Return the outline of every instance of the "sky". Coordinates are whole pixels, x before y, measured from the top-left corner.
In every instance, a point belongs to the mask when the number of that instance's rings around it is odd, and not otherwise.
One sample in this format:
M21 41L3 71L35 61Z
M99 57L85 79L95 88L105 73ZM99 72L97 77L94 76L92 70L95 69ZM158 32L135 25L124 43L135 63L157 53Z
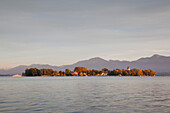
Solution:
M0 0L0 68L9 68L21 65L40 64L61 65L72 64L78 61L96 57L100 57L107 60L111 59L114 60L126 60L131 61L136 60L141 57L147 57L156 54L170 56L170 0Z

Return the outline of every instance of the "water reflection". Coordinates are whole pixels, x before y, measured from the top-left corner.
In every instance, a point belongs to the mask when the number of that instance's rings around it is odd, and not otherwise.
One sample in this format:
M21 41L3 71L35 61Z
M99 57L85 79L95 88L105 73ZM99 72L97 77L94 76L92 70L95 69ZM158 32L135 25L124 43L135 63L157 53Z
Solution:
M165 112L170 112L170 77L26 77L18 78L2 77L0 80L0 112L19 112L23 113L38 112L49 112L53 113L58 112L82 112L86 113L91 112L126 112L156 112L160 113Z

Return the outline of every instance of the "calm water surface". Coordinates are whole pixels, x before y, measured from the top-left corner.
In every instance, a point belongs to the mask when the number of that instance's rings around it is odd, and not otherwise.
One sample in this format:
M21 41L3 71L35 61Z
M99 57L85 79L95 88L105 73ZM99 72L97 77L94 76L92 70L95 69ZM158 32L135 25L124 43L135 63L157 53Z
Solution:
M47 113L61 113L65 112L80 113L98 113L102 112L107 113L137 113L135 112L144 113L170 113L170 77L23 77L19 78L11 77L0 77L0 112L9 113L32 113L36 112Z

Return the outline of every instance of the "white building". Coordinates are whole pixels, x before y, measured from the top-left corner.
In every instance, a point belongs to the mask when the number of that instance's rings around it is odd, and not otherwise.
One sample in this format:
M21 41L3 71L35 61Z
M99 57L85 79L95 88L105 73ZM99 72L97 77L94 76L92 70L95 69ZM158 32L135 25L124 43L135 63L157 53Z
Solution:
M126 67L128 68L126 69L130 71L130 67Z

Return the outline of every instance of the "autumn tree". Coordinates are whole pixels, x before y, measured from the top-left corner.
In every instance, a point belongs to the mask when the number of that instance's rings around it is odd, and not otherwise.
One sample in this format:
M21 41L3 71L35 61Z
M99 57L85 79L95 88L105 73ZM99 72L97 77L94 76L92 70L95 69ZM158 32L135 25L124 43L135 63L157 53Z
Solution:
M102 72L106 74L107 72L108 74L108 69L107 68L103 68L102 71Z
M31 69L26 69L25 71L25 75L28 76L40 76L40 70L36 68L29 68Z
M59 71L60 76L61 76L65 75L63 73L63 71Z
M71 73L70 69L65 69L65 72L66 76L70 76L71 74Z
M54 71L54 76L58 76L58 71Z
M74 72L75 70L74 75L79 76L77 75L81 76L85 76L86 75L91 76L102 75L102 73L106 73L104 75L108 74L110 76L116 76L120 75L125 76L155 76L156 74L157 73L153 70L149 69L141 70L143 69L133 69L129 70L125 69L116 69L112 71L111 71L106 68L101 69L103 70L87 70L87 68L83 67L75 67ZM54 69L40 69L40 70L36 68L32 68L28 69L28 67L25 71L24 75L27 76L39 76L43 75L54 76L60 75L58 76L70 76L74 74L72 73L71 73L70 69L65 69L65 72L61 71L58 72L53 70Z
M83 76L83 73L81 72L80 71L79 76Z
M149 69L147 70L145 70L143 71L144 75L149 76L155 76L156 74L157 73L153 70Z
M143 72L142 69L138 69L136 73L137 76L143 76Z
M87 68L83 67L75 67L74 72L83 72L87 71Z

